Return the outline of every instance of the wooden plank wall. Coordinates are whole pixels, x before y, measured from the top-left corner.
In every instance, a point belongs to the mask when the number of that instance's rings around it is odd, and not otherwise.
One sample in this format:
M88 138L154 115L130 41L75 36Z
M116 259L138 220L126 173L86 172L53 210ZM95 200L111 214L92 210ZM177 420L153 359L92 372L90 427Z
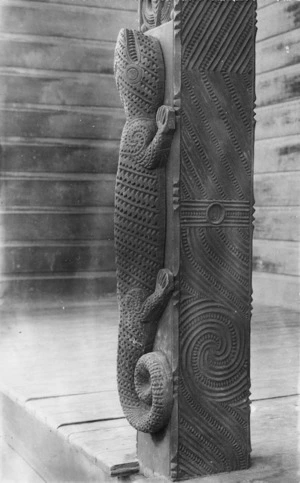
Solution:
M255 152L255 191L256 205L254 241L254 302L269 305L276 305L299 310L299 259L300 253L299 249L300 233L299 227L300 161L300 2L296 0L258 0L257 65L257 83L256 87L257 101L256 118L257 122Z
M113 242L113 207L115 174L118 157L119 140L124 118L113 76L113 55L116 40L120 27L137 27L136 0L0 0L0 137L1 141L0 243L0 291L5 303L52 303L59 304L97 301L100 295L115 292L115 276Z

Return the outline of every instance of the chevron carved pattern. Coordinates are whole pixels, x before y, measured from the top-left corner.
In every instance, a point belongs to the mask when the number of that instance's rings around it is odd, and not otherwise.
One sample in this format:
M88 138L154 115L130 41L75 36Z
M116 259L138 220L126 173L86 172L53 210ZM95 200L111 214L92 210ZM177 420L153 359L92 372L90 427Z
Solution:
M255 20L255 3L251 0L234 1L190 0L182 3L181 147L180 208L181 244L179 345L180 361L178 392L179 419L177 473L178 479L248 468L250 463L250 372L251 264L253 205L254 58Z

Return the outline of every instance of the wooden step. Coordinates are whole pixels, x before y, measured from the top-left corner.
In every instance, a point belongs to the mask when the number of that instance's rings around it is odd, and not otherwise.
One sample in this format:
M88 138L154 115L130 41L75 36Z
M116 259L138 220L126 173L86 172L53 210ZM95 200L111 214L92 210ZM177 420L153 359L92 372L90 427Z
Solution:
M115 42L81 40L44 36L22 35L6 34L2 33L0 36L0 66L5 67L39 69L60 71L91 72L106 74L113 74L113 62Z
M54 210L49 207L48 209L33 209L29 207L23 207L23 209L8 210L0 212L0 240L7 242L13 241L64 240L113 240L113 208L106 208L66 209Z
M88 140L64 139L36 139L28 140L24 138L8 138L1 144L0 168L1 172L18 172L23 171L39 173L106 173L111 174L116 173L119 153L119 140L102 140L98 141Z
M2 259L2 274L9 274L50 273L63 272L76 273L85 271L94 272L115 270L115 263L114 246L112 241L62 242L22 242L0 243L0 259Z
M104 40L115 41L119 32L122 27L132 28L137 27L136 18L132 11L121 10L117 11L106 8L98 8L77 6L43 2L20 0L1 0L1 32L6 33L54 36L60 36L68 38Z
M115 294L116 290L116 278L115 271L102 271L98 272L77 272L46 274L48 273L2 276L0 280L0 286L1 302L3 306L8 307L18 304L24 304L31 305L37 303L54 304L58 306L72 305L73 302L77 303L94 302L98 301L102 296Z
M64 175L54 176L50 174L46 176L19 173L13 176L9 173L3 173L0 177L1 192L0 193L0 204L2 207L37 206L41 208L45 206L58 207L62 206L66 207L113 206L114 202L114 196L115 176L110 174L90 175Z
M124 123L124 114L122 109L65 107L59 106L46 106L30 105L26 106L13 104L15 106L0 108L0 136L7 137L48 138L73 138L115 140L120 139Z
M122 107L113 76L105 74L71 74L67 72L59 72L35 70L27 69L7 68L0 70L0 103L7 103L59 105L63 102L63 105L102 107Z

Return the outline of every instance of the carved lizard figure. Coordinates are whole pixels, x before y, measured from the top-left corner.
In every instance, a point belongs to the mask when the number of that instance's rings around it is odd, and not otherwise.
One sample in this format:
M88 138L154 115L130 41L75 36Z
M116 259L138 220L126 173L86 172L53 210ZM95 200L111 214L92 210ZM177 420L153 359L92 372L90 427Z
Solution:
M169 300L173 287L173 277L171 272L164 267L165 223L165 180L164 165L167 160L175 127L175 113L173 109L162 105L164 94L164 63L161 48L158 40L134 30L122 29L118 37L115 55L115 78L126 116L126 121L122 135L115 193L115 240L118 298L120 309L117 373L119 396L124 413L131 425L140 431L153 433L161 429L168 421L172 407L172 376L168 361L162 352L152 352L158 322Z

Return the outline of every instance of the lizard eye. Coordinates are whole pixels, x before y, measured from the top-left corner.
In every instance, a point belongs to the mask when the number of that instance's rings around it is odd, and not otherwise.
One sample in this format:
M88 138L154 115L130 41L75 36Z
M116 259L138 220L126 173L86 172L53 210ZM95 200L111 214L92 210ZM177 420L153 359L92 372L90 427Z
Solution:
M138 66L133 64L131 64L127 66L126 71L126 78L131 84L135 84L139 82L140 82L143 73L142 69Z

